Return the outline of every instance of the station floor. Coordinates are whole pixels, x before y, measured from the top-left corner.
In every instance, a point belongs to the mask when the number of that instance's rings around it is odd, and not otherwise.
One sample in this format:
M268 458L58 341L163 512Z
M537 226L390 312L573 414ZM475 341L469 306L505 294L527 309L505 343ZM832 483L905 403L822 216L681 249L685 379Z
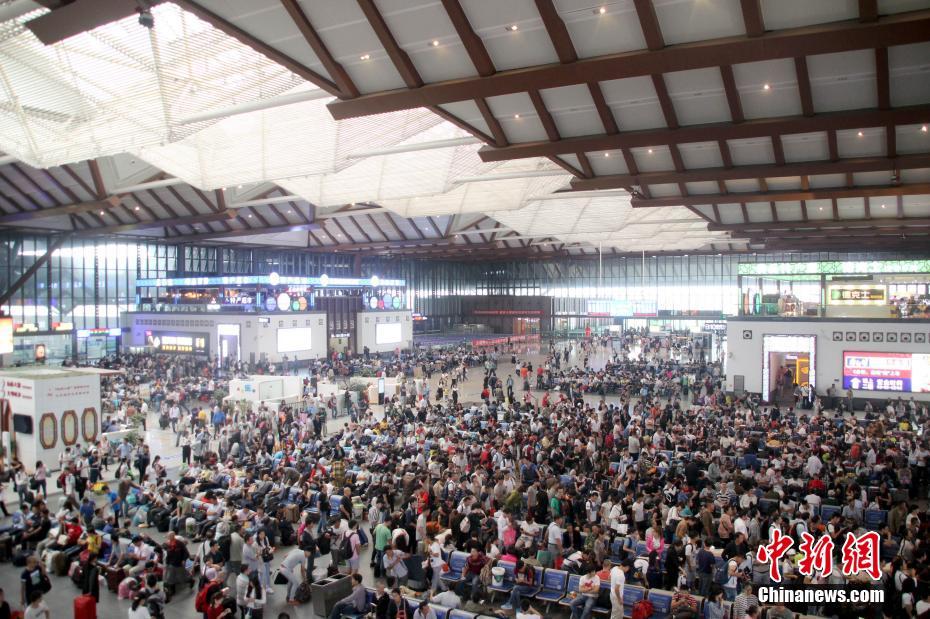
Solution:
M175 446L175 435L169 430L159 430L156 417L152 415L148 421L145 439L154 454L160 454L170 473L180 464L180 449ZM68 578L50 575L54 587L45 597L52 619L71 617L73 601L81 592ZM264 615L266 618L277 619L279 613L286 612L290 618L313 618L312 603L297 607L286 605L286 586L275 586L275 593L269 596ZM0 564L0 586L13 609L19 609L21 568L15 568L9 562ZM97 613L98 619L122 619L128 616L130 601L120 600L104 586L101 590ZM189 589L181 589L167 607L166 616L172 619L194 619L203 616L194 610L194 593ZM482 389L483 369L473 367L460 391L460 400L466 402L478 400ZM538 347L520 350L518 361L530 360L535 365L545 359ZM366 586L374 585L374 578L368 565L371 549L370 545L364 551L361 564ZM515 371L508 354L503 354L498 367L498 376L503 377ZM57 509L61 493L52 483L49 489L49 504L53 512ZM9 511L15 510L17 498L11 488L5 488L3 495ZM346 421L345 416L328 420L327 426L330 433L338 431ZM328 556L316 560L315 571L317 576L324 573L329 561ZM609 350L593 356L590 361L592 366L602 365L609 356ZM275 569L290 548L277 550L271 569ZM143 530L159 542L165 536L152 529ZM439 375L434 373L431 383L432 394L436 392ZM573 354L569 363L582 364L582 357ZM189 548L193 554L196 550L192 543ZM381 412L380 407L375 407L375 412ZM10 519L3 519L2 523L8 523Z

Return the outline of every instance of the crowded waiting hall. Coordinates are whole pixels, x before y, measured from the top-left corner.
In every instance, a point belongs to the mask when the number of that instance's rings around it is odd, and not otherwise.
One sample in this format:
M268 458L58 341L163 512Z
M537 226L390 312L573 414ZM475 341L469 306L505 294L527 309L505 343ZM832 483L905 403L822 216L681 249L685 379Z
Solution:
M930 0L239 0L0 0L0 619L930 619Z

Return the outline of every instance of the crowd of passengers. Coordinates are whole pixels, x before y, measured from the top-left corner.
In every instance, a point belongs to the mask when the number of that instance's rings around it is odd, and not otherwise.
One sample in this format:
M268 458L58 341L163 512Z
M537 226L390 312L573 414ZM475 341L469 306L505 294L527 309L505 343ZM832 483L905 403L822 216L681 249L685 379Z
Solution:
M24 562L21 602L25 605L46 588L46 572L65 570L84 591L99 596L99 581L133 602L133 611L162 617L179 587L194 585L196 609L210 619L229 611L259 618L276 581L285 585L288 604L306 602L305 581L339 569L356 577L362 561L370 562L375 580L361 577L334 615L373 612L378 619L428 619L453 607L515 615L523 619L561 605L576 619L603 612L616 619L635 611L643 596L675 617L793 617L795 612L814 612L828 616L921 617L930 610L930 568L927 561L927 475L926 404L890 402L864 419L827 412L782 410L723 395L720 368L682 350L672 355L663 339L627 334L624 339L553 345L537 368L508 351L474 354L474 365L457 358L452 374L477 366L484 370L482 397L466 404L446 393L399 390L377 414L365 404L339 432L326 434L320 421L325 405L311 396L295 407L223 410L216 401L179 409L178 441L192 432L198 446L176 472L149 462L145 445L111 446L110 460L128 473L109 485L88 479L97 449L78 450L61 461L63 497L53 509L39 480L14 478L23 500L6 531ZM755 558L776 528L795 542L780 564L785 580L850 586L841 572L800 576L797 551L804 532L832 537L837 566L846 532L880 531L882 579L854 584L885 591L884 606L786 607L760 605L754 589L770 583L769 566ZM157 383L170 410L180 399L177 383L192 380L215 388L238 368L177 357L137 355L111 364L127 372L118 378L120 399L156 406ZM608 375L619 384L615 397L598 400L596 384ZM588 367L595 356L610 359L602 370ZM542 376L542 385L526 385L532 376Z

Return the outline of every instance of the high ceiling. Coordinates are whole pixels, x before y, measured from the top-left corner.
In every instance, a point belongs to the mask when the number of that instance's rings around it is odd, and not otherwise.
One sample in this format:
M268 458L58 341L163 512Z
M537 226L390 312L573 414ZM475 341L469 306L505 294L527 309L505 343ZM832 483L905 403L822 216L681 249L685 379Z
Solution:
M0 0L0 225L89 236L128 235L181 242L274 245L329 251L474 258L596 253L669 253L828 249L926 249L930 238L930 0L506 0L182 0L160 3L147 0ZM153 29L140 25L139 6L152 6Z

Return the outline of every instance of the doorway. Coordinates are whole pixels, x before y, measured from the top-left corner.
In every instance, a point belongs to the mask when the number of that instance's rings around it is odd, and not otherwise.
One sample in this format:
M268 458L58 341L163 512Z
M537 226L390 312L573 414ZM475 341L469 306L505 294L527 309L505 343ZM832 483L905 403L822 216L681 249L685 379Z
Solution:
M218 324L217 329L219 354L220 360L231 359L232 363L240 360L240 324Z
M816 375L816 336L800 335L796 336L782 335L763 335L762 399L766 402L782 405L794 405L794 386L809 386L811 390L815 389Z

